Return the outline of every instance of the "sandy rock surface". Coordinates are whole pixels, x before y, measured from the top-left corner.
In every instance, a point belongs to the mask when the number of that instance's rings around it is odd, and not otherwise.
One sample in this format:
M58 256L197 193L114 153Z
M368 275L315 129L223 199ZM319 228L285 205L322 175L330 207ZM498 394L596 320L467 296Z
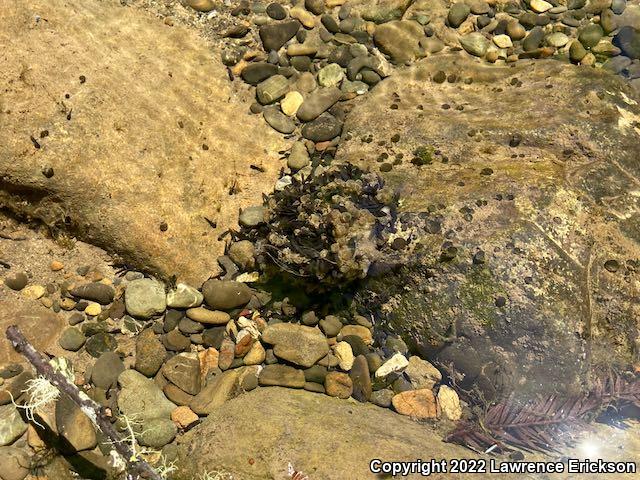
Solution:
M0 202L55 228L68 230L80 238L111 251L117 251L126 263L169 276L174 275L198 285L219 269L215 259L224 251L218 235L236 225L238 208L260 202L261 194L273 186L280 164L276 156L286 143L259 118L250 118L246 106L234 98L224 67L196 33L177 26L172 28L143 10L123 8L115 2L8 1L0 13L3 69L0 77L3 93L0 108ZM250 168L251 164L264 168L264 173ZM214 229L205 218L216 224Z

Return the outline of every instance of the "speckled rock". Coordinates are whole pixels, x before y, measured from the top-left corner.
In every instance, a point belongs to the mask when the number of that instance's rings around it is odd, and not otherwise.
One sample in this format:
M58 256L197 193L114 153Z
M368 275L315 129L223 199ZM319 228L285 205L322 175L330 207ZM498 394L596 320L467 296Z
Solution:
M392 402L394 409L400 414L419 419L425 419L436 418L438 413L436 399L433 393L430 389L423 389L419 390L412 390L401 392L393 397Z
M23 434L27 429L27 424L22 419L16 407L12 404L9 404L0 406L0 447L12 444L16 440L23 435Z
M156 374L164 362L166 355L166 349L150 328L142 332L138 337L136 343L135 369L147 377L151 377Z
M153 418L145 422L144 429L137 437L138 440L141 445L151 447L156 449L161 448L169 443L175 438L177 431L177 427L171 419L163 418Z
M351 377L348 374L336 371L327 373L324 384L325 390L327 395L344 399L346 399L350 397L353 391L353 385Z

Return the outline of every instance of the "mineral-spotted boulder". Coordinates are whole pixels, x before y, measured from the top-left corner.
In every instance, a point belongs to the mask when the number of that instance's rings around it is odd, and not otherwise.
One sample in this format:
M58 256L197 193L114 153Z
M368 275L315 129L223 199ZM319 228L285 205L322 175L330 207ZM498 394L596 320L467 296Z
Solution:
M270 191L281 167L277 152L286 149L286 142L260 118L251 116L242 102L236 101L224 66L197 32L178 25L166 26L162 19L143 10L95 0L73 3L55 0L34 7L38 16L26 15L24 1L8 0L2 4L3 58L0 84L14 86L3 92L3 126L0 130L0 203L12 211L38 219L55 231L65 230L80 239L118 253L126 264L198 285L220 269L215 259L224 252L224 242L217 237L230 227L237 228L237 209L261 201L261 194ZM200 10L209 10L214 2L200 0L190 3ZM109 68L95 69L95 60L108 58ZM239 179L243 187L234 195L229 195L229 188ZM52 30L30 27L40 17ZM264 171L252 171L249 164L260 164Z
M288 461L297 470L306 473L313 472L314 478L356 480L377 478L369 470L369 463L373 458L412 460L419 458L473 458L473 452L453 444L445 444L431 428L370 403L360 404L307 391L272 387L257 389L230 400L212 412L203 422L184 435L179 445L179 466L184 478L195 478L215 465L245 480L261 480L269 476L273 478L288 478L286 471ZM470 480L493 478L483 474L464 475ZM434 474L429 478L444 480L450 478L450 474ZM336 447L349 444L354 448L342 448L337 455ZM252 452L253 464L246 461L247 452ZM229 432L233 432L233 442L229 441Z
M489 396L515 389L522 397L558 391L573 392L580 388L589 362L594 365L625 364L637 356L637 339L626 335L640 313L638 283L631 280L640 268L640 200L633 194L639 181L640 109L635 91L622 78L594 69L584 69L550 60L525 61L505 67L484 65L459 53L429 58L386 80L357 104L345 121L345 136L338 149L337 160L376 170L401 199L395 236L407 239L406 243L396 240L400 256L379 265L378 276L359 289L358 302L363 311L373 311L415 351L463 373L462 389L477 384ZM389 145L384 151L397 162L379 163L381 140ZM444 74L454 83L433 81Z

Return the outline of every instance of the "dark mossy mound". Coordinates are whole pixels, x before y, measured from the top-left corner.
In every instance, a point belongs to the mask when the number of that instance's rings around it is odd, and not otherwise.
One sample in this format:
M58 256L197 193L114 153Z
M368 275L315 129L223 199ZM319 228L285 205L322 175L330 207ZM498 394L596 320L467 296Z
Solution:
M397 198L387 189L379 176L364 171L350 164L328 168L321 173L308 178L294 179L292 184L279 191L274 192L266 201L268 221L256 228L242 230L240 237L254 242L260 263L265 270L274 265L287 274L297 278L311 288L328 286L343 288L351 283L379 270L381 265L392 262L397 257L394 250L398 243L392 239L397 230Z

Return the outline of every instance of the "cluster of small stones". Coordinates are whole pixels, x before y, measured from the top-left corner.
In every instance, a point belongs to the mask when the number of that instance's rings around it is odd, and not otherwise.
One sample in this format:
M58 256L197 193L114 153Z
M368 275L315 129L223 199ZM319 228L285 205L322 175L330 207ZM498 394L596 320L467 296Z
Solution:
M68 325L57 340L63 349L93 360L85 371L75 375L75 383L108 411L125 435L129 419L139 445L164 451L169 458L173 440L230 398L258 387L278 386L301 389L340 398L372 403L418 419L459 419L462 413L460 402L454 390L441 383L442 377L438 369L424 359L410 355L403 341L393 335L374 341L373 324L361 315L340 316L297 310L288 300L272 301L268 293L250 288L246 283L234 280L210 279L199 289L180 283L171 286L137 272L127 272L124 277L108 278L86 268L66 273L63 263L55 261L50 268L60 273L62 281L45 286L32 284L26 275L19 273L4 278L5 285L57 311L67 312ZM16 364L4 367L0 372L0 447L24 444L25 431L27 444L36 450L44 448L39 429L23 421L10 399L22 402L21 395L32 374ZM38 412L44 422L65 439L63 452L73 455L100 447L100 436L86 416L68 398L60 398L50 413ZM255 249L251 241L241 240L231 244L221 264L229 269L229 261L235 264L234 279L253 273L256 266Z
M516 2L504 5L503 10L498 12L483 0L470 0L453 4L449 11L447 19L449 27L457 29L460 36L460 44L469 54L483 58L492 63L501 60L512 62L523 59L557 56L568 58L574 63L593 66L597 64L620 73L639 57L640 52L635 44L639 35L632 27L618 29L616 16L622 13L626 6L626 0L548 0L526 0L524 9Z
M451 5L446 20L447 35L434 25L427 10L414 9L413 13L389 15L380 13L375 5L355 9L347 0L302 0L291 4L240 1L231 11L233 23L221 34L226 44L221 57L232 78L237 77L255 89L255 101L250 108L252 113L261 115L270 126L295 142L286 154L288 169L274 187L278 191L296 179L308 177L316 165L329 163L342 134L344 118L351 107L349 100L364 94L393 72L394 68L440 52L463 50L490 63L502 62L511 63L524 59L553 57L584 65L599 66L632 79L640 76L640 39L638 31L628 25L618 29L618 16L626 9L626 0L527 0L523 2L497 2L493 0L463 0ZM185 3L204 16L217 13L215 2L208 0L189 0ZM446 76L440 71L432 80L439 82L446 81ZM393 162L385 162L380 168L384 172L393 168ZM452 42L450 32L459 39Z

